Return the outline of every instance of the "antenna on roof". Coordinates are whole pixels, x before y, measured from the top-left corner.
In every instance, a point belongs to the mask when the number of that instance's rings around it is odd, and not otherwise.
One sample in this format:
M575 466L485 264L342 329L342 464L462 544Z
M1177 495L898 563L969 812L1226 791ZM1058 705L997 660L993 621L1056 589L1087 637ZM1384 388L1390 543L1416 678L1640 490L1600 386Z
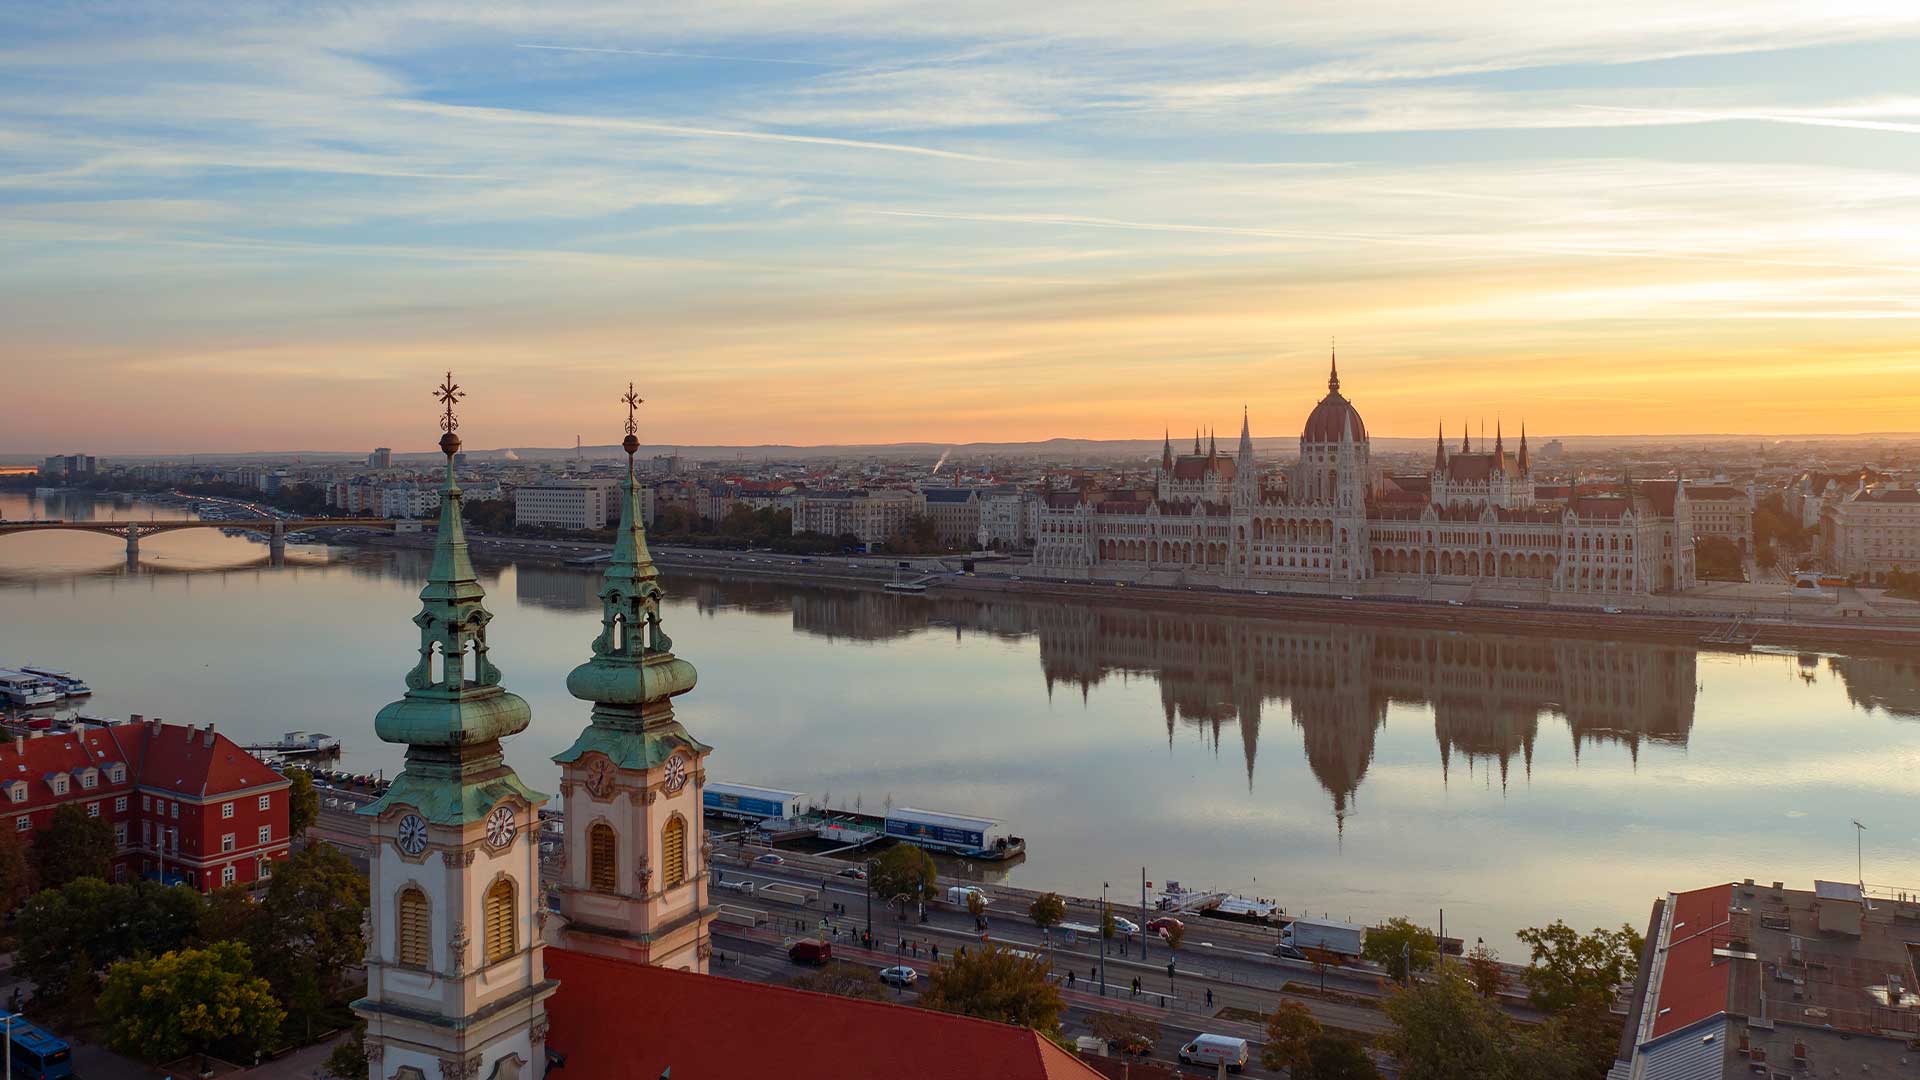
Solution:
M1865 893L1863 863L1863 835L1867 827L1855 818L1852 823L1856 830L1856 843L1857 873L1862 894L1863 903Z

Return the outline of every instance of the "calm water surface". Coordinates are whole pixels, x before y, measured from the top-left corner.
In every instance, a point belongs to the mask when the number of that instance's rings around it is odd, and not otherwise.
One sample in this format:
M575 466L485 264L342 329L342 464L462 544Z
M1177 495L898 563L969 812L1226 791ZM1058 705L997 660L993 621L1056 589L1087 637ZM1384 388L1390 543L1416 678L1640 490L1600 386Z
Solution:
M714 777L808 791L839 806L911 805L1004 817L1032 846L1024 863L984 870L1016 882L1096 895L1103 880L1137 896L1139 875L1276 897L1286 906L1365 921L1400 913L1436 918L1521 960L1512 930L1564 917L1580 926L1644 921L1656 893L1732 879L1855 878L1853 817L1864 819L1868 881L1920 887L1920 665L1911 656L1738 655L1659 645L1183 615L1113 607L963 600L668 576L667 627L701 678L678 715L715 750ZM417 641L410 621L427 564L421 552L292 549L286 567L268 567L266 545L205 530L147 538L131 568L117 539L82 534L0 537L0 660L69 667L95 686L90 713L159 715L262 741L296 728L341 735L348 769L393 771L401 752L373 739L372 715L399 693ZM556 788L551 755L567 748L588 712L562 685L597 631L596 575L553 567L486 567L494 656L537 719L507 746L509 761L542 791ZM4 516L81 516L77 506L43 507L0 495ZM85 513L146 518L150 508L93 503Z

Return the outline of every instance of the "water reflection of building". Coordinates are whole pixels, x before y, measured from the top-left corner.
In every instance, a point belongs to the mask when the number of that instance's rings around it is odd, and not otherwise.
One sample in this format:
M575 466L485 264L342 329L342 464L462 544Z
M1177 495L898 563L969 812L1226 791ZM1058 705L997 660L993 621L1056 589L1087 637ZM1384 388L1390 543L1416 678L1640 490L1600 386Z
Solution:
M1920 719L1920 661L1911 657L1859 656L1835 656L1828 658L1829 669L1840 677L1850 703L1859 708L1882 710L1895 717Z
M1157 684L1170 741L1183 725L1223 746L1235 726L1251 787L1263 722L1277 705L1300 735L1308 768L1331 797L1336 818L1350 811L1365 776L1390 705L1431 709L1443 778L1461 766L1497 770L1504 785L1513 767L1530 768L1543 714L1564 721L1577 753L1585 745L1617 742L1637 757L1642 742L1684 745L1693 722L1696 679L1694 650L1662 644L1451 633L1375 626L1236 618L1094 604L1036 603L1013 597L901 596L871 591L687 578L679 589L701 606L790 613L795 631L841 641L880 641L931 632L1037 638L1043 679L1050 695L1066 686L1085 695L1108 678L1150 678Z

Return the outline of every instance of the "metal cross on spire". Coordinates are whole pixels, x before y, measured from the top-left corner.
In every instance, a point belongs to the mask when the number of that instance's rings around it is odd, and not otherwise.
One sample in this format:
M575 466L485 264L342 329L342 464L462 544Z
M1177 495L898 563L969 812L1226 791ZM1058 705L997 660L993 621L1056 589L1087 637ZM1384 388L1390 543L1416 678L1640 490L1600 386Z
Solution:
M442 384L434 389L435 399L444 404L444 413L441 423L443 431L450 434L458 428L458 420L454 413L454 404L465 396L458 385L452 381L451 372L448 371Z
M625 427L625 433L630 436L637 436L636 408L646 400L639 397L635 391L634 386L630 381L627 393L621 399L628 409L628 416Z

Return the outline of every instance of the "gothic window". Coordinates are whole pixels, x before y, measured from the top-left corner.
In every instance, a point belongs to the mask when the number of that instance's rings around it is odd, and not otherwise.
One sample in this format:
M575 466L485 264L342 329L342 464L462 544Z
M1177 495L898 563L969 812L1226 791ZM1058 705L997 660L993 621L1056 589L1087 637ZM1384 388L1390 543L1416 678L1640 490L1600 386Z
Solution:
M445 680L444 650L442 644L438 642L433 642L429 650L428 682L436 686Z
M612 621L610 637L610 651L617 653L624 651L627 626L624 614L616 614Z
M495 963L510 957L517 951L516 900L515 886L511 879L501 878L488 888L484 900L484 932L486 959L488 963Z
M428 899L422 890L416 887L402 889L397 898L396 941L395 955L397 964L425 969L430 963L430 907Z
M684 882L686 869L686 825L684 819L677 815L668 821L662 832L662 888L670 888Z
M597 892L617 892L617 841L615 831L603 821L591 826L588 831L589 865L589 886Z

